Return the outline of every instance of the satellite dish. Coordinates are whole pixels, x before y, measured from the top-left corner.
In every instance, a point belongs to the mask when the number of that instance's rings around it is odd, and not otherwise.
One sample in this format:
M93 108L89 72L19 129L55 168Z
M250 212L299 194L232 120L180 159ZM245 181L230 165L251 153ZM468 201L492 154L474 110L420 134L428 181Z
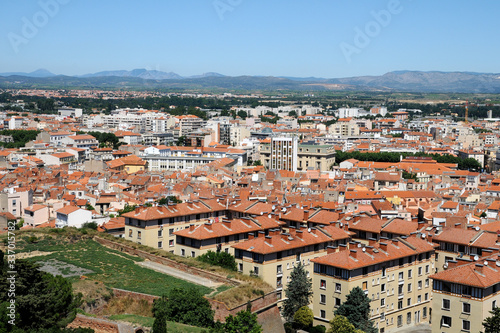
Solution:
M488 262L486 261L485 260L483 264L485 265L483 266L488 266Z
M260 212L261 217L264 213L262 212Z
M478 227L477 225L475 228L476 231L479 231L480 229L479 225Z
M364 246L362 249L362 252L366 252L366 248Z
M477 255L474 256L474 261L478 261L479 260L479 256Z
M311 228L308 228L308 232L310 233L311 232Z
M496 261L496 266L499 267L500 267L500 262Z
M426 238L426 234L422 234L422 239L425 239Z
M269 213L268 218L271 218L271 214L270 215Z
M443 269L445 269L445 271L448 267L448 263L447 262L443 265Z
M362 247L361 243L358 243L357 247L360 248Z
M276 206L274 204L272 207L273 212L276 208Z
M343 223L341 221L340 226L341 227L343 227Z

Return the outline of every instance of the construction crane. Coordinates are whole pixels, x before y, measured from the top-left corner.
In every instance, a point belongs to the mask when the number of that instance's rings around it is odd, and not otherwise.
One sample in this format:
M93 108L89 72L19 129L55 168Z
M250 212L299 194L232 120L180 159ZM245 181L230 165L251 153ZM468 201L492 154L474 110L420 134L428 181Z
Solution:
M467 125L468 121L468 100L466 100L465 113L465 122Z

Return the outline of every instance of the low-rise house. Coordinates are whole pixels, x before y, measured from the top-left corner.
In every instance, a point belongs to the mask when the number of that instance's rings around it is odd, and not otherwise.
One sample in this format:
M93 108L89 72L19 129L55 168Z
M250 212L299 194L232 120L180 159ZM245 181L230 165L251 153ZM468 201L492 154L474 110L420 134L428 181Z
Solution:
M92 212L87 210L82 209L76 206L66 206L56 211L56 225L55 223L56 228L71 227L81 228L85 223L92 221Z
M49 218L49 210L48 206L40 204L35 204L25 208L24 211L24 224L32 227L35 227L46 222L48 222Z

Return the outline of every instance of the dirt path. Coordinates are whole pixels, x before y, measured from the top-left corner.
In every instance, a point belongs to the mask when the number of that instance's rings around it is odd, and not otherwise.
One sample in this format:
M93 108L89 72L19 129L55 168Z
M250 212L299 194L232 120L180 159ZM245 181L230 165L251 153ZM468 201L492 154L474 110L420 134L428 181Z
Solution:
M180 279L193 283L211 288L215 288L223 284L222 283L218 283L202 277L195 275L164 265L155 262L147 261L142 262L135 262L139 265L156 271L162 273L173 276Z

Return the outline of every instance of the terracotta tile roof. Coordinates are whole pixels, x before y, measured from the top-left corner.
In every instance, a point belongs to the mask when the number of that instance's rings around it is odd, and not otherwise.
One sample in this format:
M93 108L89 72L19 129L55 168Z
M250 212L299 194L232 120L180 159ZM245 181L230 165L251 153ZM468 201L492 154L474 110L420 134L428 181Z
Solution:
M397 238L395 240L385 242L387 245L385 251L380 243L376 243L372 250L368 247L366 251L362 251L362 248L348 249L326 255L312 260L315 263L336 267L348 270L352 270L381 263L422 253L433 251L435 246L423 239L413 236L405 239Z
M80 208L76 206L72 206L68 205L56 211L58 213L65 214L63 215L68 215L80 209Z
M47 208L47 206L39 204L35 204L31 206L25 208L25 210L29 211L34 212L41 209L46 208Z
M260 236L231 246L234 248L254 253L267 254L304 247L312 245L331 242L331 238L321 231L315 228L313 228L310 233L307 229L301 229L299 233L294 229L290 229L290 235L284 234L279 234L278 230L268 237Z
M469 263L448 269L432 275L429 277L435 280L450 282L465 285L481 288L487 288L493 285L500 283L500 270L497 266L498 260L498 255L494 255L487 258L482 258L481 261ZM485 267L484 263L488 263Z

